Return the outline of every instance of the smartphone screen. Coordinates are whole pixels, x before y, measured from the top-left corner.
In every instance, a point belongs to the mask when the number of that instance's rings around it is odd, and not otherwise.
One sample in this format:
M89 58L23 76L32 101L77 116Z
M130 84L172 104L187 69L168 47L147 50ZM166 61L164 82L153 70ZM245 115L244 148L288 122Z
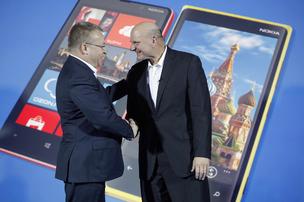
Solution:
M208 175L210 186L210 193L212 201L235 201L242 193L246 179L245 174L248 163L250 155L254 155L253 145L259 140L264 122L272 96L288 43L291 31L289 26L218 12L190 6L184 6L168 42L169 46L175 49L190 52L200 57L207 77L212 106L212 157Z
M99 25L104 31L107 54L102 70L98 74L98 78L105 87L125 77L130 68L136 61L136 54L130 51L130 32L134 25L144 21L156 23L162 30L165 36L173 18L173 14L171 9L159 6L133 2L110 0L80 0L77 3L33 75L30 81L6 120L0 132L0 150L2 151L51 168L55 168L57 153L62 134L62 130L60 126L60 118L57 112L55 91L57 78L62 67L69 54L67 49L68 45L67 41L71 27L77 22L86 21ZM117 114L124 115L126 103L126 98L124 98L114 103ZM125 152L124 157L128 162L128 159L137 159L137 154ZM120 182L114 182L112 188L120 190ZM137 188L133 193L138 195L139 186L133 186ZM138 185L138 175L133 179ZM137 147L136 141L131 146ZM126 145L122 146L126 151ZM134 173L138 173L138 170L134 171Z

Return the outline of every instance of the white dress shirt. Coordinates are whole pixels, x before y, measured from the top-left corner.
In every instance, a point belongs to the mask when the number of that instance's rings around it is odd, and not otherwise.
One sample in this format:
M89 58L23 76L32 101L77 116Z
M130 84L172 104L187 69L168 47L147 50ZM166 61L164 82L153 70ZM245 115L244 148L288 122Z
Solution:
M156 107L157 94L158 90L159 83L161 76L162 71L165 57L167 51L167 47L165 47L165 49L161 57L157 63L153 65L149 62L148 63L148 79L150 90L151 96L155 106Z
M97 79L97 69L92 65L80 58L72 54L68 54L71 56L79 60L84 63L94 72L94 75Z

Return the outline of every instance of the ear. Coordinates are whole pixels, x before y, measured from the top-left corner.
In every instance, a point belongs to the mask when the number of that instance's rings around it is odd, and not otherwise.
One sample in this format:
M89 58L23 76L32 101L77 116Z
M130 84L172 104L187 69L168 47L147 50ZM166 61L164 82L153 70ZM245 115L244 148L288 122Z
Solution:
M79 46L80 52L82 55L88 55L87 46L85 43L83 43Z
M152 39L152 44L154 48L157 44L157 37L153 36Z
M154 44L156 43L156 39L157 39L154 35L152 38L153 45Z

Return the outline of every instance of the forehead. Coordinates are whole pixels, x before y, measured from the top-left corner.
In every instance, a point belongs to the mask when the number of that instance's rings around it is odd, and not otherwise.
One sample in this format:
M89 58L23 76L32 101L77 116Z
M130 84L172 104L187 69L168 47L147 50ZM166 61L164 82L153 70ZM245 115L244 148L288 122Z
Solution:
M145 39L148 37L147 33L143 30L133 29L131 32L131 40L135 41Z
M133 28L131 31L130 37L133 38L138 38L140 35L140 33L138 32L139 31Z

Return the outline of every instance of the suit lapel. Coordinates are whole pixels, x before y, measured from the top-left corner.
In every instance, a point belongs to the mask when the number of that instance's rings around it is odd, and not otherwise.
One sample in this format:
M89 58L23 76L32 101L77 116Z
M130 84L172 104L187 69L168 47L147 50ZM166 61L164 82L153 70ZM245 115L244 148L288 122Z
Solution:
M146 62L143 62L142 67L144 70L139 80L138 84L138 88L140 92L146 99L149 106L149 107L154 114L155 110L155 107L150 93L150 89L148 79L148 61L144 61Z
M159 108L159 107L164 91L165 88L170 78L170 74L171 76L174 69L174 57L173 57L174 55L172 51L168 46L167 48L167 52L165 58L163 67L160 80L157 94L156 109L157 111Z

